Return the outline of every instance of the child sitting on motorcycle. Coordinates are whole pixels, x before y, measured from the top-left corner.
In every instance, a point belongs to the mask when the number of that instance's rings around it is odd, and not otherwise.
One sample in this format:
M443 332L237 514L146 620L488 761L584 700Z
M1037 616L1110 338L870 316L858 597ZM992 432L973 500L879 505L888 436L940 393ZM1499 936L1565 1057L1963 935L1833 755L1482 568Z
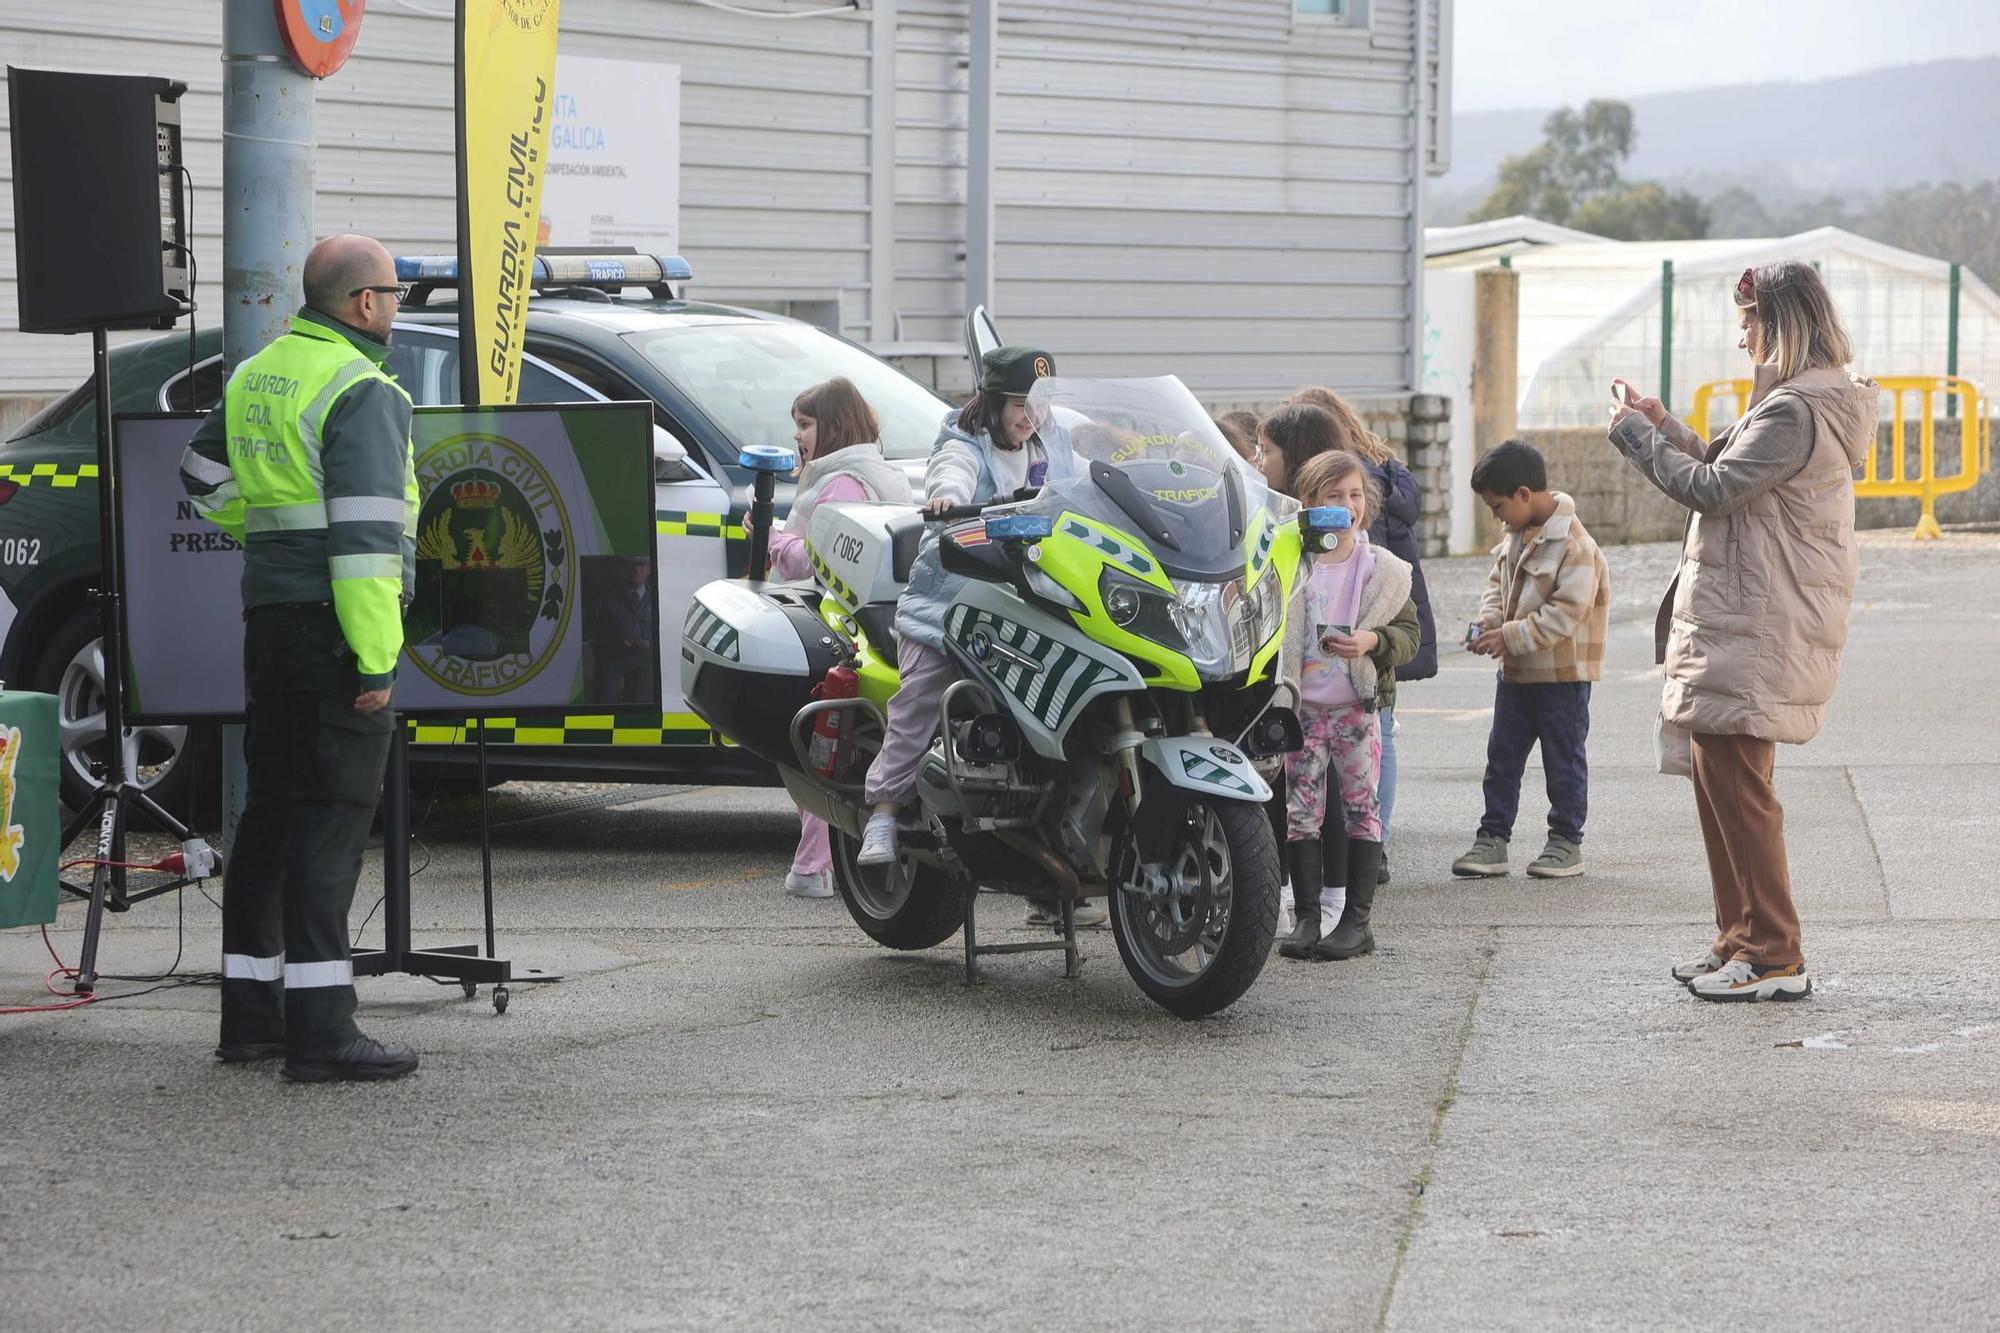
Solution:
M804 541L813 512L824 502L910 504L911 489L901 470L883 457L877 417L855 385L845 378L835 378L805 389L793 402L794 439L801 467L790 511L781 529L771 534L769 545L770 570L779 579L801 579L810 575L810 559ZM800 810L801 835L785 885L787 893L800 897L832 898L827 825L816 815ZM752 517L746 512L743 522L747 533Z
M1285 957L1313 960L1353 958L1374 950L1370 919L1383 850L1378 793L1381 739L1377 714L1395 701L1394 667L1415 657L1420 631L1409 563L1367 541L1367 526L1381 504L1380 492L1359 456L1338 450L1315 455L1300 467L1294 480L1298 497L1306 507L1342 506L1352 515L1329 552L1309 553L1287 614L1281 673L1299 686L1304 748L1286 759L1288 860L1296 899L1297 927L1279 948ZM1345 901L1335 928L1322 934L1322 906L1331 907L1327 897L1315 902L1305 886L1324 885L1322 831L1331 784L1336 784L1345 819L1348 855Z
M1036 380L1055 374L1052 356L1037 349L1007 345L984 354L978 392L945 422L927 463L925 512L933 518L956 506L987 503L1044 482L1074 471L1073 456L1057 430L1045 441L1044 426L1026 400ZM917 770L936 732L942 695L958 675L944 649L943 615L962 579L943 572L935 529L926 533L899 601L894 626L898 642L899 689L890 701L886 737L865 778L864 798L872 809L856 860L861 865L883 865L896 859L897 810L914 795ZM1077 924L1102 922L1104 909L1078 905ZM1030 921L1053 920L1053 903L1036 903Z

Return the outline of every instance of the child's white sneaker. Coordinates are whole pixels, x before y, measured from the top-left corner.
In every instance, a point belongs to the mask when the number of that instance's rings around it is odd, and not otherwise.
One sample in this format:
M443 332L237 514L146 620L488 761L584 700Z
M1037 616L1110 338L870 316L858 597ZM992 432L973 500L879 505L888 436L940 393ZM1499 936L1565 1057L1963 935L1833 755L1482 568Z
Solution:
M813 872L803 874L795 870L787 873L785 888L789 895L802 898L821 899L834 897L835 893L828 872Z
M862 865L878 865L891 863L896 859L897 835L896 816L890 812L871 815L865 827L857 862Z

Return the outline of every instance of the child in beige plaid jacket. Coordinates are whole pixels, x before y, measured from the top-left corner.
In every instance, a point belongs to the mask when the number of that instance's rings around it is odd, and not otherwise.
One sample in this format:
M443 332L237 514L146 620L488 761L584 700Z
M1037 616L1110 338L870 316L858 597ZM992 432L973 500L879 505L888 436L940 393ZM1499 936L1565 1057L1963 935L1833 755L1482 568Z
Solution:
M1473 489L1506 528L1477 617L1467 634L1468 650L1500 660L1484 787L1486 809L1471 850L1451 867L1460 876L1504 875L1527 756L1540 744L1550 804L1548 842L1526 871L1535 878L1569 877L1583 872L1581 845L1587 806L1587 742L1591 685L1601 675L1608 625L1610 582L1607 562L1580 520L1571 496L1548 489L1545 463L1537 451L1521 441L1508 441L1487 452L1473 469Z

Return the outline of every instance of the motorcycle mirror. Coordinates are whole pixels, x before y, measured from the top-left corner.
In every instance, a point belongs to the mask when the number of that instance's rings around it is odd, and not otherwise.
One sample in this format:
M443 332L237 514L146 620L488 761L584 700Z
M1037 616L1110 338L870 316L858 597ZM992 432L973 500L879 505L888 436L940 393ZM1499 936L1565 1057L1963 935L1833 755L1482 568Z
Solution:
M965 333L966 350L971 363L975 382L978 377L984 355L1003 344L995 326L983 304L974 307L966 316Z

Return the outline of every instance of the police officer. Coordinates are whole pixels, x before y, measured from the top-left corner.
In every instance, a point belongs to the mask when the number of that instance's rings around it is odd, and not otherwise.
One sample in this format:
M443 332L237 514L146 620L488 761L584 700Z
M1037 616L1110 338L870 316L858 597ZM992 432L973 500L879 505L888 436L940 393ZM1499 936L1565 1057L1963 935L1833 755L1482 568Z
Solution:
M284 334L233 371L220 406L200 426L181 463L182 484L201 512L244 544L247 800L224 877L220 1060L236 1064L283 1055L285 1076L307 1082L396 1078L418 1067L415 1051L364 1036L358 1026L346 924L396 719L390 704L394 667L403 645L402 607L413 586L416 489L410 448L411 400L382 368L402 294L390 255L372 238L343 234L322 240L308 253L303 276L305 303Z

